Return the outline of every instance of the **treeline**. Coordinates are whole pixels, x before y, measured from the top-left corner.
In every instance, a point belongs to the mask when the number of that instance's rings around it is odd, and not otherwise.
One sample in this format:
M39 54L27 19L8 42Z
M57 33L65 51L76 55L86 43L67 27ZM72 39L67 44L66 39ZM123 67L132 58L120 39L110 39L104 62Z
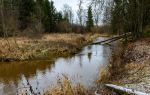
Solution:
M107 22L107 24L111 25L111 28L114 33L122 33L131 32L134 39L136 39L143 36L144 33L146 28L150 28L150 0L109 0L111 1L107 2L106 11L105 9L106 14L107 14L105 19ZM149 32L150 34L150 31L148 31Z
M94 25L92 10L92 8L90 5L87 12L87 16L84 14L86 18L86 23L85 25L81 25L73 22L74 18L73 17L74 13L72 11L71 7L67 6L69 5L64 6L64 9L62 9L62 12L58 12L54 5L54 3L53 1L45 0L1 0L0 5L0 36L12 36L18 34L35 34L42 33L61 32L76 32L76 31L80 32L87 31L91 31L91 29Z
M30 32L28 31L37 32L55 32L59 31L59 28L56 27L59 27L60 22L64 21L68 21L67 18L62 16L62 13L58 12L54 6L54 2L53 1L45 0L1 0L1 4L0 11L1 9L0 16L0 35L12 35L14 31L15 33L16 31L21 32Z

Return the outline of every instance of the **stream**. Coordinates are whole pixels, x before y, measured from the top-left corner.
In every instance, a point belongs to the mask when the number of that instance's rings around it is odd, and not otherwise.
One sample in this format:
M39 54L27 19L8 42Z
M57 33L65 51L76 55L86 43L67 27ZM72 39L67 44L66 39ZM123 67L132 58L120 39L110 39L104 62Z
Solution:
M29 84L35 92L38 90L42 93L48 89L50 87L56 85L58 79L65 75L70 78L73 82L74 83L80 83L86 87L92 87L94 84L95 86L94 82L98 77L100 69L103 65L107 65L109 63L109 59L111 58L113 48L115 47L114 43L113 45L95 45L85 46L79 53L69 57L65 58L62 57L53 59L54 60L39 60L28 62L30 61L22 62L2 63L0 63L0 95L15 95L22 89L28 89L29 91ZM101 37L97 39L93 42L101 41L106 39L108 38Z

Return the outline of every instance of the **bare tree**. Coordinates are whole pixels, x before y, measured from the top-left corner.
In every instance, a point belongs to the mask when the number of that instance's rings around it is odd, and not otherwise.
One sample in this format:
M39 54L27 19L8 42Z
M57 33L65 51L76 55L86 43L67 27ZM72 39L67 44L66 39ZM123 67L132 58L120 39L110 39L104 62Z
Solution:
M83 10L84 12L83 6L84 0L79 0L78 3L79 1L78 5L78 9L77 14L80 26L83 26Z
M104 9L104 5L106 1L107 0L92 0L91 3L93 8L93 12L94 16L93 14L94 18L94 21L96 26L99 26L97 25L101 22L102 18L101 20Z
M72 7L71 8L68 4L64 4L63 11L64 18L65 16L69 21L72 25L73 23L74 17Z
M111 21L111 15L113 14L111 14L113 7L113 1L109 1L111 2L105 2L103 10L103 17L102 21L103 19L103 24L108 25L110 25Z

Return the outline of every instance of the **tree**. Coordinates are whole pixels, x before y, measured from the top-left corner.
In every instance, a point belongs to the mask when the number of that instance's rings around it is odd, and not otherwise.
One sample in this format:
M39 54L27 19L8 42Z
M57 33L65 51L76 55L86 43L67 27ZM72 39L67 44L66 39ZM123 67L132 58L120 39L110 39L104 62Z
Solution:
M79 0L78 3L79 1L77 14L79 22L79 23L82 28L83 25L83 20L84 16L83 18L84 12L83 6L84 0Z
M18 4L19 2L19 15L20 29L22 30L26 29L31 22L32 18L31 20L31 17L33 14L35 10L35 4L34 0L19 0Z
M18 15L18 3L17 5L18 1L19 0L16 0L16 3L15 0L1 0L0 5L0 36L6 36L4 37L11 35L15 34L13 33L17 30L17 26L18 20L17 22L18 17L17 19Z
M66 19L69 23L73 24L73 18L74 20L73 16L74 17L72 8L68 5L66 4L65 3L63 9L63 13L64 19Z
M104 10L103 15L103 24L105 25L109 25L110 27L111 22L112 12L113 6L113 2L105 2L105 4L103 10Z
M94 13L93 17L95 25L98 27L98 25L101 21L102 14L104 9L105 9L105 6L104 6L106 2L105 0L92 0L91 3L91 4L93 8L93 15Z
M55 18L56 24L59 24L62 20L63 22L63 16L61 12L56 12L55 14Z
M44 2L45 4L44 0L36 0L36 10L35 14L37 19L37 24L40 24L41 26L42 27L38 30L42 32L44 31L46 30L44 29L43 31L42 30L43 26L45 28L44 26L44 19L43 21L44 17Z
M133 39L136 39L142 36L143 34L143 30L144 28L147 24L144 22L147 21L149 18L149 16L144 14L150 13L146 10L150 10L149 9L148 5L149 7L150 2L147 1L149 0L122 0L124 1L120 0L114 0L114 9L112 11L112 27L114 31L118 31L120 33L126 33L128 30L128 32L132 32L132 35ZM119 30L118 28L119 26Z
M55 10L53 5L53 1L49 2L49 0L45 0L44 3L44 4L43 8L44 6L43 10L44 12L43 21L45 32L52 32L54 27L54 21L53 23Z
M56 29L56 21L54 20L56 20L55 16L56 12L56 7L55 9L54 2L52 1L50 1L50 10L48 14L50 18L50 31L48 32L54 32ZM48 0L47 1L48 3ZM48 5L48 4L47 3L47 5ZM48 12L48 11L47 10L47 12Z
M91 31L91 29L94 25L93 19L92 8L93 7L89 6L88 11L87 23L87 27L88 31Z

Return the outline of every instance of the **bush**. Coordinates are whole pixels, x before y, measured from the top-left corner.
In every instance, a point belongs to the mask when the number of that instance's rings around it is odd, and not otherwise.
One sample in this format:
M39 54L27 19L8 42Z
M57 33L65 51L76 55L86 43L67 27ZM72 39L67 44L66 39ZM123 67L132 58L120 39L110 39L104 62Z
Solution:
M146 28L144 30L144 37L150 37L150 25L146 26Z

